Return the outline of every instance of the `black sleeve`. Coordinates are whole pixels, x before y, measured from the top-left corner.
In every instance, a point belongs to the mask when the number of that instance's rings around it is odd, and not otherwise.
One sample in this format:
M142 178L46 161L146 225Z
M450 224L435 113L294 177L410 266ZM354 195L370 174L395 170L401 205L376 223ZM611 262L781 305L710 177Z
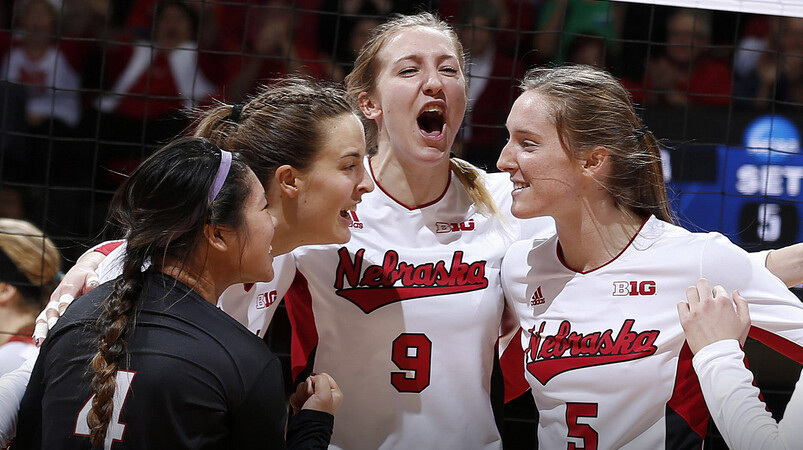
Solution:
M332 435L334 423L334 416L328 413L314 410L301 410L290 419L287 432L287 449L292 450L321 449L327 449Z
M284 386L279 359L273 358L265 367L250 389L246 391L244 401L232 414L231 419L230 448L237 449L285 449L284 434L287 415L285 407Z

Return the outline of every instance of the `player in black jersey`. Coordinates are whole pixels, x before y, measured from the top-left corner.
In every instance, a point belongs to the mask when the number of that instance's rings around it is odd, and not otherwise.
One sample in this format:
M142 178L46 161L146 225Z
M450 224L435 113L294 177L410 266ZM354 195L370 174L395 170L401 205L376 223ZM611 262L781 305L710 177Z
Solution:
M122 276L74 301L43 346L21 405L17 438L11 448L89 448L210 448L285 448L286 413L280 363L263 342L215 306L220 293L232 284L271 280L273 273L270 246L275 230L262 185L238 155L223 151L207 140L194 138L174 142L145 161L119 189L112 206L114 223L129 232ZM291 403L304 406L292 419L287 433L288 448L326 448L331 434L334 414L342 397L332 379L324 374L311 378L308 389L301 389Z

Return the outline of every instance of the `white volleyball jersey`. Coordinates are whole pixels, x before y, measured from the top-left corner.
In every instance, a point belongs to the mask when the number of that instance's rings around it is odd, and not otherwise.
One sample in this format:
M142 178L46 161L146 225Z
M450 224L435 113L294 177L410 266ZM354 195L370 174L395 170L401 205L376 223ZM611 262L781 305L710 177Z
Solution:
M627 449L700 448L707 429L709 416L691 362L691 353L686 343L675 305L685 299L685 289L703 277L731 292L736 288L749 301L752 323L751 336L800 362L803 358L803 304L763 266L763 259L748 258L746 253L718 233L693 233L651 217L626 249L609 263L584 274L567 268L560 259L558 237L517 242L508 251L502 265L504 291L511 306L515 308L522 330L521 338L527 377L539 412L538 441L541 448Z
M356 449L499 449L502 443L495 424L489 395L491 374L504 304L500 281L500 261L507 247L519 234L520 224L514 220L480 215L460 182L453 175L444 195L432 203L412 209L398 203L378 186L373 192L364 195L356 213L352 214L352 238L347 244L303 247L294 250L299 275L284 299L293 328L293 377L307 369L332 375L344 393L345 400L338 412L331 448ZM486 183L502 210L509 215L511 185L507 174L486 175ZM529 232L548 235L554 232L553 222L549 219L528 224Z

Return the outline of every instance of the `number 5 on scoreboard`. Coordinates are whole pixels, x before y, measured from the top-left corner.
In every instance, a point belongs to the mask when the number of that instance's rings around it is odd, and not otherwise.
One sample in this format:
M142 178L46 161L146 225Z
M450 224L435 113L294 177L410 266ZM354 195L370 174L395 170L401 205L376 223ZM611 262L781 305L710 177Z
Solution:
M400 392L411 392L420 393L430 384L431 352L432 344L425 334L402 333L393 341L392 350L392 360L397 367L406 372L391 372L391 384Z

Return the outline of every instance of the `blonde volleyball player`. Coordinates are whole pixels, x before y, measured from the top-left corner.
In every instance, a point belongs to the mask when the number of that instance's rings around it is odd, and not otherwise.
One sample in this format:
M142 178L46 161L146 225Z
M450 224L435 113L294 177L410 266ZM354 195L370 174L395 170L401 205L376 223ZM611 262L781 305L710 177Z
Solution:
M523 92L514 104L506 123L511 137L499 158L498 167L509 173L514 183L512 213L519 218L550 216L555 219L558 234L548 239L531 239L514 244L507 252L502 267L504 290L520 321L527 377L539 412L538 439L541 448L613 449L618 448L700 448L706 433L709 418L692 365L691 356L675 307L689 285L701 277L739 291L749 301L753 318L752 336L788 355L800 355L803 348L803 304L758 261L717 233L692 233L674 225L668 208L657 142L636 116L626 91L607 73L589 67L577 66L530 70L523 81Z

